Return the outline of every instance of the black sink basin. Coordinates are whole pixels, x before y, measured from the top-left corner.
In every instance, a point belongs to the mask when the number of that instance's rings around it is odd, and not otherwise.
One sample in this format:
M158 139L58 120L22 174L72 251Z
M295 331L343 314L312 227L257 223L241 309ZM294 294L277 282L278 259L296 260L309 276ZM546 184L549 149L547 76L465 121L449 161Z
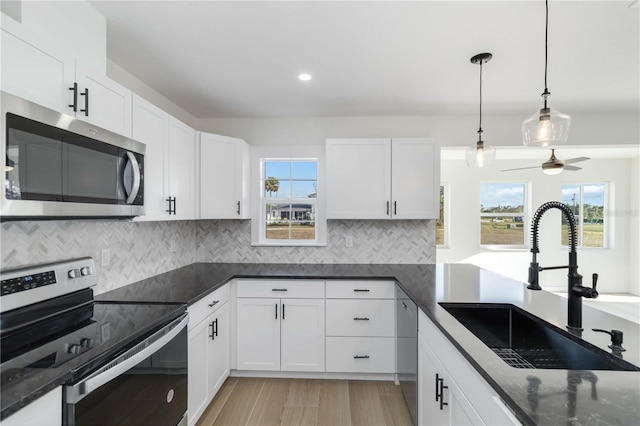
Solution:
M603 370L640 371L639 368L568 333L513 305L501 304L468 304L440 303L440 305L461 323L510 366L517 368L559 369L568 370Z

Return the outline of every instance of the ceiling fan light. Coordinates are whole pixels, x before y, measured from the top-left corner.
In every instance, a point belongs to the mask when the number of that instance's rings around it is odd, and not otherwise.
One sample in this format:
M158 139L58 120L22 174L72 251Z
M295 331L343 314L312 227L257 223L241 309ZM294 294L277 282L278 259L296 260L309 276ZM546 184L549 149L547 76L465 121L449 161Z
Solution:
M529 118L523 122L521 128L523 144L530 147L547 147L567 143L571 119L569 115L561 113L556 110L549 108L542 108Z
M557 167L543 168L543 173L547 174L548 175L557 175L563 172L564 168L563 166L559 166L561 167Z
M492 165L495 161L496 155L496 149L489 145L485 145L483 141L478 141L475 145L468 148L465 153L467 166L480 168L484 167L488 167Z

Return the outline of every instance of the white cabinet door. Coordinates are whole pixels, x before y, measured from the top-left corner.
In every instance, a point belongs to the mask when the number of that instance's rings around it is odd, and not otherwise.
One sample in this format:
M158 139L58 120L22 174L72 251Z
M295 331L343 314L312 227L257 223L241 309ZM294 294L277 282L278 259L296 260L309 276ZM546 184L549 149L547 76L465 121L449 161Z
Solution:
M250 154L248 144L240 139L206 133L200 133L200 219L249 219L249 168Z
M3 27L0 31L1 55L1 86L2 90L62 113L73 114L69 106L72 101L72 92L68 89L73 87L75 76L75 58L50 41L31 34L23 34L19 37L13 34L19 32L18 24L13 24L10 19L3 19ZM11 32L7 31L10 26Z
M281 371L325 371L325 299L281 299L282 314L281 319Z
M2 420L2 426L58 426L62 425L62 388L58 387L37 399L17 412Z
M76 113L76 117L103 128L127 137L132 137L132 92L104 75L76 66L76 80L78 84L78 109Z
M209 363L208 375L209 397L213 398L224 382L229 375L230 369L230 304L226 303L213 314L213 323L210 331L213 336L209 341L208 359Z
M439 150L437 145L428 139L392 139L392 188L393 208L392 219L433 219L439 217L439 188L440 184L439 163Z
M169 120L168 143L168 158L169 170L168 174L169 184L169 197L174 198L173 205L174 213L170 214L171 219L196 219L196 214L195 209L196 205L195 194L195 131L190 127L171 116L170 115Z
M437 426L450 424L450 409L449 405L444 405L445 400L440 403L440 384L438 379L442 378L443 369L434 353L426 342L423 336L419 336L419 343L418 382L419 383L418 398L418 424L426 426L431 425Z
M133 95L132 130L133 139L146 144L144 171L144 193L145 215L136 218L136 220L168 220L167 212L168 204L166 200L168 192L168 178L167 173L168 165L167 150L169 122L169 115L157 107L137 95Z
M189 331L188 346L188 417L189 425L193 425L204 411L208 404L208 385L207 381L208 377L206 373L208 364L208 355L207 351L209 343L209 323L205 320Z
M391 207L391 139L330 139L326 141L327 164L327 219L386 219L390 217Z
M280 318L281 314L280 299L244 298L237 298L236 336L237 342L237 370L265 370L280 371Z

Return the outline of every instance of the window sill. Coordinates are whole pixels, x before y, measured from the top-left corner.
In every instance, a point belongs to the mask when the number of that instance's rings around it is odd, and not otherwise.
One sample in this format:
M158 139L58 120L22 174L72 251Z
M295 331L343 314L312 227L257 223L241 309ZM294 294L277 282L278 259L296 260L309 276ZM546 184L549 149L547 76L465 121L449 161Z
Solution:
M256 243L252 242L251 245L253 247L326 247L326 243L314 242L280 242L276 243L270 242L258 242Z

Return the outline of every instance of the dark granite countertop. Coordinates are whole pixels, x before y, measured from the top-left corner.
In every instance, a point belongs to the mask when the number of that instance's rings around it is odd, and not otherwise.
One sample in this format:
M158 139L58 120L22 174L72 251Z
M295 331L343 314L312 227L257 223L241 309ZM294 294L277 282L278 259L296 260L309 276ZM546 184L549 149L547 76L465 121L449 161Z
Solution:
M290 264L236 264L196 263L96 296L96 300L104 302L142 302L191 304L234 278L394 279L490 384L523 423L546 425L571 424L640 425L640 372L592 371L591 381L583 380L568 370L519 369L508 366L437 303L441 302L513 304L564 330L567 316L567 299L545 291L529 291L524 284L469 264L405 265ZM604 351L608 351L609 338L606 334L592 332L590 328L618 329L624 331L624 360L640 366L640 325L585 305L583 309L583 339ZM539 380L537 399L532 401L528 378ZM568 416L567 399L568 394L575 396L575 417ZM595 396L590 385L595 375Z
M640 424L640 372L595 371L597 398L592 400L591 383L580 379L567 370L517 369L507 365L437 303L442 302L477 303L500 303L516 305L564 330L567 316L567 299L549 292L527 290L524 284L469 264L405 265L291 264L236 264L196 263L155 277L96 296L98 300L113 301L150 301L162 303L192 303L234 278L395 279L420 308L452 342L489 383L523 423L547 425L568 424ZM624 331L624 359L635 365L640 365L640 325L585 305L583 311L584 340L608 352L609 337L605 334L592 332L590 328L618 329ZM576 418L568 418L567 397L569 392L576 395ZM536 402L532 401L527 378L537 378L540 382ZM567 384L577 382L577 392Z
M96 296L98 300L111 301L123 300L168 303L192 303L234 278L395 279L420 308L452 342L489 383L523 423L546 425L569 424L640 424L640 372L594 371L590 381L583 380L573 372L566 370L534 369L519 369L508 366L437 303L441 302L513 304L564 330L567 316L567 299L549 292L527 290L524 284L469 264L405 265L290 264L236 264L196 263L155 277ZM608 353L609 336L593 332L591 328L616 329L624 331L624 360L640 367L640 325L585 305L583 309L583 339ZM530 391L528 378L540 381L534 402ZM575 398L575 418L568 415L568 394ZM594 394L591 387L595 375Z
M43 395L63 384L77 380L96 366L104 364L114 352L128 346L157 327L177 317L186 310L186 305L125 304L111 303L107 304L95 303L81 309L90 311L90 320L79 324L95 334L92 346L80 355L58 365L44 366L42 360L29 360L27 356L22 356L3 363L1 371L1 404L0 419L4 419ZM101 334L101 326L109 324L109 335L105 339ZM59 348L58 344L48 348L54 352Z

